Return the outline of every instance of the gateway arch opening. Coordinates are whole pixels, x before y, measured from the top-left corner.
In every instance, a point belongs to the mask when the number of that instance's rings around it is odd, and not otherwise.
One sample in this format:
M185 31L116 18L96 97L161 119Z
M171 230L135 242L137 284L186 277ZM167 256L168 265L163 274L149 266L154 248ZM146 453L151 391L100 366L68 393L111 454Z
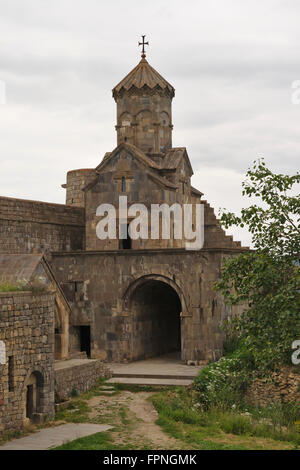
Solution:
M131 309L133 322L132 359L137 360L163 355L164 354L181 350L181 322L180 315L182 308L180 299L176 291L168 284L162 281L153 280L149 280L137 286L132 295L131 300Z

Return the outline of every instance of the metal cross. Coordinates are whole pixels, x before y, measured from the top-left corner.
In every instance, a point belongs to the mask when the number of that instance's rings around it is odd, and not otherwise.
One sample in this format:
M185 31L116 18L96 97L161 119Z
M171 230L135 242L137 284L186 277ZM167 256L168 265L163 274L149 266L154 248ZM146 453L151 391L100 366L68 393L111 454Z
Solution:
M147 35L142 35L142 42L140 42L139 41L138 46L142 45L142 58L145 58L146 57L145 50L145 45L149 45L149 44L148 40L146 43L145 40L145 36Z

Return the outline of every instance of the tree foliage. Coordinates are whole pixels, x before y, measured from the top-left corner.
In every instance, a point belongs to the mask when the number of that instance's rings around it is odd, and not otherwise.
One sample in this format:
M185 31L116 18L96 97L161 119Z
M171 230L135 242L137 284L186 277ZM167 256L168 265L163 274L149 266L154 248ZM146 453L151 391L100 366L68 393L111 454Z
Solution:
M222 278L215 287L222 292L227 302L233 305L244 301L245 308L243 314L226 325L227 334L238 337L252 354L257 371L263 374L280 364L290 362L292 341L300 338L300 273L299 269L300 237L299 223L300 217L300 195L296 194L295 187L300 181L300 175L289 176L275 173L268 169L264 161L254 162L253 168L248 170L243 186L242 195L259 198L259 203L255 203L241 211L241 216L226 212L221 215L221 224L226 228L233 226L247 227L252 236L255 250L243 253L233 258L226 258L222 272Z

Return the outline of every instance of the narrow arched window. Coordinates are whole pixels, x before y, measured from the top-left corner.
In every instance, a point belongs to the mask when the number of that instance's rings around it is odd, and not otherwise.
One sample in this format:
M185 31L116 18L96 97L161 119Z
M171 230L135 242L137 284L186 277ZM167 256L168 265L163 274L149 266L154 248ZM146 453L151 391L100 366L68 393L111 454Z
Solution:
M122 187L122 192L126 192L126 181L125 177L122 177L121 183Z

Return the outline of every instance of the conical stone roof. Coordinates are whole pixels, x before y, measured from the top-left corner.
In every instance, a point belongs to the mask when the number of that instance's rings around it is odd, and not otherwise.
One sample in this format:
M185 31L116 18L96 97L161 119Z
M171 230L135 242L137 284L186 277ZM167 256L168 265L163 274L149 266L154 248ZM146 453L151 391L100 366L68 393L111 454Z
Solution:
M157 87L170 93L173 98L175 94L175 90L173 86L168 82L152 67L150 65L147 60L143 57L137 66L121 81L112 89L114 99L120 92L124 91L128 91L132 89L132 88L141 89L144 87L150 88L151 90Z

